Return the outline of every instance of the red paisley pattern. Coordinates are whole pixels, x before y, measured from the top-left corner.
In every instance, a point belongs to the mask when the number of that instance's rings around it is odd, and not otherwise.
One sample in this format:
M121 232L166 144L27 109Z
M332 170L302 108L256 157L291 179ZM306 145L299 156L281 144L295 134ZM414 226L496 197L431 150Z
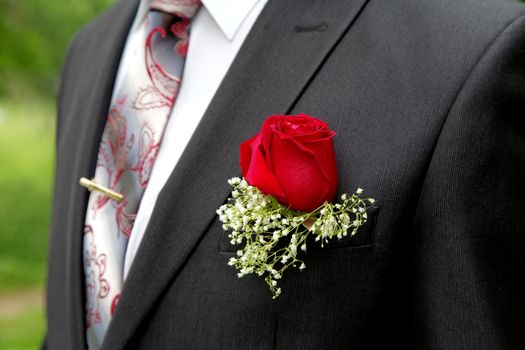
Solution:
M120 202L114 204L115 209L116 221L118 229L118 233L121 233L128 238L130 237L134 222L136 217L136 213L128 213L126 210L126 206L128 205L128 201L124 199Z
M155 159L160 147L160 142L156 137L154 128L150 126L147 122L144 122L140 130L138 140L138 161L135 167L132 168L133 171L137 171L140 185L144 188L146 187L152 170Z
M116 307L119 301L120 297L120 293L115 295L112 301L110 311L111 316L113 316L116 310Z
M153 85L149 85L140 90L134 102L134 108L139 110L166 107L171 108L174 102L180 86L180 79L166 71L158 62L153 52L152 45L153 36L158 33L164 39L167 35L166 29L160 27L154 27L149 33L146 42L146 47L145 56L147 72Z
M184 19L177 22L172 25L170 29L174 36L180 39L175 45L175 52L180 56L184 57L187 55L189 43L189 38L188 27L190 23L189 19Z
M118 184L121 177L126 170L126 162L128 154L134 142L134 137L132 134L127 140L127 124L126 120L118 108L112 108L108 115L99 151L97 166L105 172L106 181L103 185L113 190L118 191ZM96 211L105 205L109 201L109 197L102 194L96 193L97 197L93 205L93 213L96 214Z
M86 287L87 303L87 313L86 315L87 327L101 322L100 305L99 300L105 298L109 294L110 288L108 281L104 277L107 260L105 254L97 254L97 248L94 243L93 230L91 226L86 225L84 231L84 236L87 241L88 250L84 255L84 260Z

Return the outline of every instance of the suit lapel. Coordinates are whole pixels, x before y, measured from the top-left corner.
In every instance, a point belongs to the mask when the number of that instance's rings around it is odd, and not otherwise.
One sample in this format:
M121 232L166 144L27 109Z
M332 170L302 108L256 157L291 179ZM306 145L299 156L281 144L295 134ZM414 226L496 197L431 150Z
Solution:
M149 310L191 253L216 216L215 211L226 199L230 189L226 181L233 176L239 176L239 144L255 134L264 120L269 115L289 112L323 62L364 6L367 0L328 0L285 0L279 1L269 1L251 31L210 105L183 155L159 196L148 227L127 279L115 314L103 345L103 349L120 349L125 346Z
M71 65L77 72L68 71L67 79L72 82L64 86L76 92L62 91L65 100L61 103L60 117L62 121L59 127L59 145L58 168L67 173L56 186L67 194L68 205L65 206L63 233L67 245L65 293L66 297L62 304L67 318L72 342L71 348L81 349L85 347L85 301L82 247L82 237L88 194L78 183L80 176L91 177L94 173L97 153L109 106L114 82L124 44L136 11L138 1L123 1L100 17L83 33L76 40L77 51L72 52L75 58Z

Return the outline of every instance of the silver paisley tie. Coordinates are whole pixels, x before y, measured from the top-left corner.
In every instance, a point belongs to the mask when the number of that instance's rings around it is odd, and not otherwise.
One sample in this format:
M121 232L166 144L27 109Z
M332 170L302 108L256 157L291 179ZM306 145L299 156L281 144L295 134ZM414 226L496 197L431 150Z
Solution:
M91 191L85 221L83 249L86 295L87 340L90 349L96 349L100 347L117 306L123 285L123 271L126 248L140 201L146 187L161 141L163 132L178 92L189 41L188 29L191 17L196 13L200 5L200 0L154 0L144 24L144 44L136 48L120 69L124 69L120 86L116 86L100 144L94 179L96 183L122 194L125 198L118 202L99 192Z

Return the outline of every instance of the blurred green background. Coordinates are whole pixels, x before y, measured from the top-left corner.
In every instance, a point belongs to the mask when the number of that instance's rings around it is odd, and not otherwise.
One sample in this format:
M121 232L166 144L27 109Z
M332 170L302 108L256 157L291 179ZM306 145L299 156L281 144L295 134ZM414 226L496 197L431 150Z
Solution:
M51 191L54 161L54 148L55 98L64 52L73 35L85 23L109 6L114 0L0 0L0 349L35 349L39 347L44 333L44 314L42 304L46 265L47 240L50 215Z

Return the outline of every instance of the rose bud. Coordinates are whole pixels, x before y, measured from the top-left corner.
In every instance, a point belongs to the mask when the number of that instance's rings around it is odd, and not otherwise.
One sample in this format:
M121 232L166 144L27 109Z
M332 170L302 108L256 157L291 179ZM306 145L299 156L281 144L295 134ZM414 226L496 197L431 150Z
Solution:
M331 202L336 194L338 181L337 168L332 139L335 135L326 122L320 120L304 114L289 116L280 115L270 116L264 123L259 134L241 144L240 161L243 176L250 185L258 188L261 192L274 197L282 204L298 211L310 212L321 206L325 201Z

